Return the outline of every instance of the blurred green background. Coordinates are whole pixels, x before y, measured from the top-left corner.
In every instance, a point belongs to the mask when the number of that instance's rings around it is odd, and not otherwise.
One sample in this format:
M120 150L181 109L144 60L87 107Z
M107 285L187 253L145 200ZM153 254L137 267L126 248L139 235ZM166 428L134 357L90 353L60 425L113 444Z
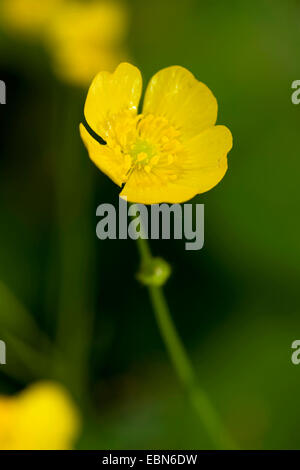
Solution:
M170 261L174 273L165 289L172 315L198 373L199 380L242 449L299 449L300 411L298 400L300 368L291 363L291 343L300 336L299 296L300 262L299 179L300 165L300 107L291 103L291 82L299 78L300 22L300 4L298 0L209 1L185 0L134 0L125 4L129 14L128 48L130 60L141 69L145 84L158 69L175 64L187 67L214 92L219 104L219 123L230 127L235 144L229 155L229 170L222 182L209 193L195 197L194 202L205 204L205 247L198 252L185 251L183 241L151 241L152 252ZM202 449L214 447L186 399L170 364L156 325L146 290L134 279L140 263L134 241L99 241L96 237L96 207L103 202L118 203L118 188L91 163L79 137L78 128L88 87L76 87L62 83L53 74L46 51L41 46L7 34L0 21L0 79L7 83L7 105L1 107L0 120L1 151L0 174L0 338L7 341L7 365L0 368L0 393L11 393L40 378L53 376L66 384L77 399L84 416L84 428L77 447L83 449ZM58 339L64 359L57 358L38 329L53 341ZM36 322L29 327L27 315Z

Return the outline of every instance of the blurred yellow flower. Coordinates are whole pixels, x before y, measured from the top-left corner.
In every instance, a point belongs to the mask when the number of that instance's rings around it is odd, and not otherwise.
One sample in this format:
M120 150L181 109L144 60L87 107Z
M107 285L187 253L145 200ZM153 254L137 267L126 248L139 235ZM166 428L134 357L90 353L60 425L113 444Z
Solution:
M127 31L127 25L128 21L125 7L117 0L93 0L89 1L71 0L3 0L0 19L12 32L35 37L43 41L50 54L55 73L62 79L76 85L88 85L99 69L103 69L112 71L116 66L126 55L124 44Z
M185 68L178 66L168 67L158 72L151 80L146 91L142 114L137 114L142 88L142 79L139 69L127 63L121 63L113 74L101 71L91 84L85 106L85 117L88 127L81 124L80 129L82 138L94 163L117 184L123 187L120 197L127 197L129 201L148 204L165 202L176 203L187 201L197 194L207 191L216 185L223 177L227 169L227 154L232 146L232 135L226 126L215 126L217 115L217 101L207 86L200 82ZM93 136L94 132L106 142L99 143Z
M66 390L60 385L50 382L40 382L30 386L24 391L14 397L0 396L0 450L58 450L71 449L78 435L80 424L79 416L76 408Z
M32 36L43 34L44 30L51 18L56 12L64 0L3 0L1 7L1 19L4 24L15 32Z
M113 70L124 56L123 43L126 33L127 18L126 13L118 2L94 1L88 3L68 2L62 7L59 15L55 16L48 29L47 42L52 55L54 68L58 75L67 81L80 85L88 84L100 69Z

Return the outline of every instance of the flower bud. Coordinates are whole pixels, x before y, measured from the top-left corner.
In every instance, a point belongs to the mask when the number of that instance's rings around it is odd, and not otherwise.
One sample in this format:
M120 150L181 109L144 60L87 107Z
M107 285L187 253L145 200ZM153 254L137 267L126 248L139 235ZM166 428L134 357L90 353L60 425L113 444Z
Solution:
M154 286L158 287L162 286L166 283L169 278L171 274L171 268L169 264L162 258L157 257L152 259L146 263L142 264L140 271L137 275L137 279L143 284L149 286Z

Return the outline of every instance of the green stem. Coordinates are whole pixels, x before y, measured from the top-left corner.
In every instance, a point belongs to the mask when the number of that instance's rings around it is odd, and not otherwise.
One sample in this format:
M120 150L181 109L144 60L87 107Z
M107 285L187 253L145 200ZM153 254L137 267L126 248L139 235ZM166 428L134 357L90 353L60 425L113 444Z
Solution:
M218 449L223 448L232 449L237 447L222 423L218 414L214 408L206 394L199 385L193 367L175 327L162 288L155 286L148 286L150 297L157 323L169 355L175 370L196 412L200 418L204 427L215 445ZM138 238L138 246L142 262L142 264L149 264L152 259L152 255L148 243L146 239Z

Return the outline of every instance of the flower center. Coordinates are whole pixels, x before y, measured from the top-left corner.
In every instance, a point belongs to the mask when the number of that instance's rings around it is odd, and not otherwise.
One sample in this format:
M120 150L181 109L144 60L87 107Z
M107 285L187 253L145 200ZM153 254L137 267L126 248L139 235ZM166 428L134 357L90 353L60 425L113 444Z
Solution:
M127 111L119 115L112 116L106 121L103 136L109 147L113 149L116 154L121 157L123 161L122 168L122 179L125 184L133 171L145 172L149 174L153 171L158 175L162 181L174 181L178 176L181 170L180 163L183 159L182 155L184 151L179 130L170 125L169 121L163 117L149 114L133 115Z
M147 173L151 168L151 164L155 163L156 159L155 156L157 152L156 151L155 145L146 140L138 138L131 147L129 154L132 159L132 164L139 169L144 168Z

